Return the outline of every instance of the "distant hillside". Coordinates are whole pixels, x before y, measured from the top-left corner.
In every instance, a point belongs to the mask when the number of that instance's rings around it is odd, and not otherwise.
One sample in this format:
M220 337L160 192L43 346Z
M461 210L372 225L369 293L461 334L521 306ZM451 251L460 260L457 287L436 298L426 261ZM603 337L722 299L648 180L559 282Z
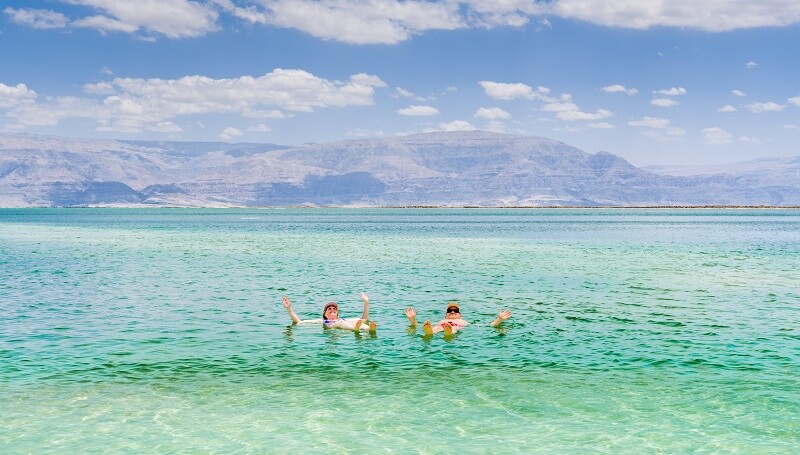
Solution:
M392 205L607 206L684 205L800 205L800 159L762 166L758 171L674 176L636 167L609 152L589 154L558 141L542 138L477 132L432 133L288 147L273 144L161 142L72 139L24 135L0 135L0 206L176 205L181 206Z

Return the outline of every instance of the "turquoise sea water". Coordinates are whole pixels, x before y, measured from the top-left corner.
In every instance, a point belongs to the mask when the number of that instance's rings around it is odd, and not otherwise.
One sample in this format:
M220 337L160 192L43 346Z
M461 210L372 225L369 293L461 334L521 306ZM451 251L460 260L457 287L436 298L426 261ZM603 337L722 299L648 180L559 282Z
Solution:
M800 444L800 210L337 209L237 210L153 209L3 209L0 220L0 453L455 453L687 453L792 453ZM360 316L359 291L367 291L379 330L375 337L309 325L291 326L279 298L288 293L301 318L318 318L324 302L336 299L344 316ZM403 308L414 305L421 319L441 320L447 301L456 299L472 326L450 339L409 331ZM514 316L498 330L487 326L501 308L511 308Z

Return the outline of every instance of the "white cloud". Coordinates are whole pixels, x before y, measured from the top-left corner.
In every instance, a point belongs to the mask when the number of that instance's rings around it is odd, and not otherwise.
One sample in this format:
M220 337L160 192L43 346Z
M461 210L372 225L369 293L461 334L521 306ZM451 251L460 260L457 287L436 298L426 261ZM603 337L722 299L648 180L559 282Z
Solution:
M635 1L581 0L559 0L549 4L548 14L577 19L606 26L640 29L645 29L658 26L692 28L715 32L726 31L745 28L784 26L800 22L796 0L774 0L762 2L745 2L726 0L708 0L701 2L694 0L643 0Z
M800 23L796 0L774 0L745 3L735 0L669 0L612 1L604 0L561 0L543 1L521 0L273 0L144 0L62 0L66 3L81 5L92 9L89 15L75 19L74 26L95 28L101 31L141 32L175 38L199 37L218 29L219 14L223 13L250 24L296 29L325 40L335 40L353 44L397 44L429 30L452 30L469 28L523 27L535 20L535 31L551 28L549 17L576 19L604 26L639 29L658 27L692 28L715 32L761 27L779 27ZM69 25L69 19L61 13L45 10L6 8L5 12L16 22L38 28L62 28Z
M227 140L229 140L242 135L242 133L239 129L232 127L228 127L218 136L221 138Z
M667 119L655 117L650 117L646 116L640 120L630 121L629 120L628 125L637 127L656 128L665 128L670 125L670 121Z
M105 16L98 15L84 18L75 21L71 24L76 27L97 29L102 32L120 32L131 33L136 32L139 28L139 26L122 22L122 21Z
M737 110L734 106L730 105L726 105L717 109L717 112L723 112L725 113L736 112Z
M150 131L166 133L173 133L182 132L183 130L181 127L172 122L168 121L164 121L162 122L157 122L156 124L148 126L146 129Z
M111 31L134 32L140 30L163 35L170 38L185 38L201 36L218 29L216 24L218 13L213 5L187 0L141 0L134 2L127 0L68 0L72 3L94 8L98 12L102 13L79 19L74 22L75 26L96 28L102 31Z
M508 119L512 116L506 111L497 107L487 108L481 107L475 112L474 117L479 118L490 120L503 120Z
M597 122L595 123L590 123L586 125L590 128L599 129L610 129L614 128L614 126L606 122Z
M798 129L798 126L795 124L784 124L783 127L787 129Z
M722 145L733 142L733 135L726 131L718 127L713 127L709 128L706 128L700 131L704 134L703 140L706 144L711 145Z
M558 112L579 111L579 107L575 104L571 102L554 102L552 103L548 103L542 106L542 111L554 112Z
M402 97L414 99L418 101L424 101L425 99L424 97L418 96L412 92L408 90L404 89L400 87L396 87L393 95L391 96L394 98L398 98Z
M535 95L532 87L528 85L520 83L502 83L490 81L481 81L480 84L488 96L494 99L511 100L522 98L529 99L533 99Z
M265 22L278 27L295 28L322 39L332 39L353 44L395 44L409 39L412 35L429 30L452 30L465 27L459 12L458 2L399 1L395 0L373 1L314 0L270 0L261 2L264 9L261 15L251 8L250 13L256 22Z
M759 139L746 136L740 136L737 140L741 142L751 143L756 144L760 144L761 142Z
M83 87L84 92L91 94L109 95L115 93L114 85L106 81L100 81L102 82L86 84Z
M735 89L731 91L732 96L743 97L747 96L746 93L740 90L736 89Z
M672 99L668 98L657 98L659 99L655 99L651 100L651 104L662 107L670 107L679 104L678 102Z
M406 108L396 110L398 114L406 116L431 116L440 114L439 110L434 107L430 106L413 105Z
M632 88L629 89L622 85L616 84L614 85L606 86L601 88L601 90L607 93L625 93L628 95L634 95L638 93L638 89Z
M35 29L57 29L66 27L70 20L64 15L54 11L39 9L30 9L26 8L18 9L7 7L2 11L9 16L11 21L19 24L28 26Z
M256 125L252 125L247 128L247 131L252 132L269 132L273 130L267 125L263 123L261 123Z
M757 66L758 66L758 64L752 61L748 61L745 66L748 68L753 68Z
M800 106L800 96L795 96L797 97L792 97L787 99L788 102L794 105L799 106Z
M10 108L22 104L26 104L33 103L37 96L36 92L32 90L29 90L25 84L18 84L15 86L10 86L0 83L0 109Z
M461 120L456 120L448 123L440 123L438 126L440 131L452 132L453 131L472 131L476 129L469 122Z
M594 120L598 120L609 117L613 115L610 111L603 109L598 109L593 113L587 113L575 110L567 111L561 111L557 113L557 117L562 120L567 121Z
M666 96L678 96L683 95L687 93L686 89L682 87L673 87L669 89L664 89L656 91L654 91L654 93Z
M98 121L98 129L105 131L138 132L149 126L185 115L208 114L236 114L253 118L281 118L286 116L281 110L309 112L319 108L372 105L375 88L386 86L378 77L364 74L352 75L349 81L325 80L305 71L278 69L259 77L244 76L232 79L213 79L201 76L187 76L176 80L120 78L104 83L87 84L91 90L114 91L103 99L91 98L59 97L45 99L42 103L20 104L6 114L24 125L53 125L67 118L88 118ZM17 86L16 91L28 92L26 88ZM31 91L27 97L36 95Z
M771 112L777 112L782 111L788 106L779 104L772 102L756 102L745 106L754 113Z

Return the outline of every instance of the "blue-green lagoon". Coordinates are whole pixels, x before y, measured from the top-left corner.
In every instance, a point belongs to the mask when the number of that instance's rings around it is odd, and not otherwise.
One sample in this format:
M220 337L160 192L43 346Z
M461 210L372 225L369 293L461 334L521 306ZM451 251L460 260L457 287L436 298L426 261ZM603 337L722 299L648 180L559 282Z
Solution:
M622 209L2 209L0 223L0 453L457 453L687 453L792 453L800 444L800 210ZM302 319L318 318L326 300L338 301L343 316L357 317L361 313L360 290L369 294L371 315L379 324L377 336L321 328L318 324L293 326L279 300L286 293ZM476 323L449 339L410 331L403 310L414 305L421 321L442 319L447 301L459 300L465 319ZM514 316L498 329L487 326L501 308L510 308Z

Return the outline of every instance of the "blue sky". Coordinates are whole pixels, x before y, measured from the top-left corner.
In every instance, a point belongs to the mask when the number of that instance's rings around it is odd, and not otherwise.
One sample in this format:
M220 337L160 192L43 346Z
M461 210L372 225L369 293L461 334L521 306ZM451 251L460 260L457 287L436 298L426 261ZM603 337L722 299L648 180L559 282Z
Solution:
M554 138L589 152L608 151L637 164L716 164L766 157L800 156L800 57L795 43L800 42L800 4L795 0L738 1L734 0L586 0L408 1L386 0L65 0L9 1L0 5L0 132L78 137L157 140L253 142L293 144L438 131L477 129Z

